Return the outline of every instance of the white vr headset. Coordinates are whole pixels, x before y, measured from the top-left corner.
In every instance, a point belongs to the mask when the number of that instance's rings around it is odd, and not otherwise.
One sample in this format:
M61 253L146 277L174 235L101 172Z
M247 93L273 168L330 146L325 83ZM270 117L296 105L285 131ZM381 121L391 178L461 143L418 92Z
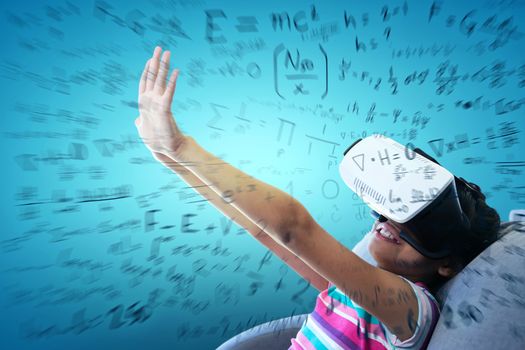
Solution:
M470 230L470 222L462 210L457 194L455 180L461 181L471 189L479 192L479 188L474 188L461 178L456 177L420 149L412 150L383 135L376 134L357 140L345 152L339 167L340 174L343 180L372 210L372 215L382 221L390 220L396 222L401 228L400 237L428 258L438 259L454 253L456 248L462 245L466 236L461 233Z

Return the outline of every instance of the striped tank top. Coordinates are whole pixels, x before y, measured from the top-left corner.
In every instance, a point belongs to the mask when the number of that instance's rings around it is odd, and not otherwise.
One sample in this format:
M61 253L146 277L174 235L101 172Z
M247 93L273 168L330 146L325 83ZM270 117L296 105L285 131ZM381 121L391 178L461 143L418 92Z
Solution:
M311 350L318 349L329 350L348 349L357 350L401 349L426 349L430 340L432 333L439 318L439 306L436 300L421 281L414 283L400 275L412 286L418 301L418 327L411 338L401 341L384 326L379 320L342 293L336 286L330 283L327 289L321 292L317 297L314 311L309 314L295 338L291 339L289 350Z

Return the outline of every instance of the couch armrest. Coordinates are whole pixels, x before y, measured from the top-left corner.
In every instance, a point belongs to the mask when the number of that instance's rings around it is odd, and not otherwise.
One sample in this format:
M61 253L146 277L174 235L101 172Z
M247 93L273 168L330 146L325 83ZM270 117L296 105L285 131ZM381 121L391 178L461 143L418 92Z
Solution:
M262 350L273 349L277 350L284 349L288 349L291 344L291 338L295 337L307 318L308 314L303 314L270 321L249 329L231 338L227 341L219 346L216 350Z

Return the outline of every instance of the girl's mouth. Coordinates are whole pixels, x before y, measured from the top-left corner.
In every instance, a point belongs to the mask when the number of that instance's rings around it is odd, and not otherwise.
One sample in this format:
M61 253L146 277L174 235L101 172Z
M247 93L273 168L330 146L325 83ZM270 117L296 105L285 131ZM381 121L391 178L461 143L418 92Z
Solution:
M378 227L377 229L376 227L375 234L376 238L398 245L400 245L400 243L395 236L382 227Z

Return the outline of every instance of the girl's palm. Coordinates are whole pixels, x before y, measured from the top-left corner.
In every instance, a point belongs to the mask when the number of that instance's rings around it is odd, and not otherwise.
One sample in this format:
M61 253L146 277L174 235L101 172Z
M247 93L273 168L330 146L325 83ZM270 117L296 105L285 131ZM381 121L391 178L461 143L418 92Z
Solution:
M167 153L175 151L182 141L183 136L176 124L171 111L171 106L179 72L176 68L172 73L166 87L166 78L169 68L170 52L165 50L160 61L161 48L157 46L154 51L153 57L147 61L146 65L142 74L139 86L139 108L140 116L134 120L140 136L145 144L152 152Z

